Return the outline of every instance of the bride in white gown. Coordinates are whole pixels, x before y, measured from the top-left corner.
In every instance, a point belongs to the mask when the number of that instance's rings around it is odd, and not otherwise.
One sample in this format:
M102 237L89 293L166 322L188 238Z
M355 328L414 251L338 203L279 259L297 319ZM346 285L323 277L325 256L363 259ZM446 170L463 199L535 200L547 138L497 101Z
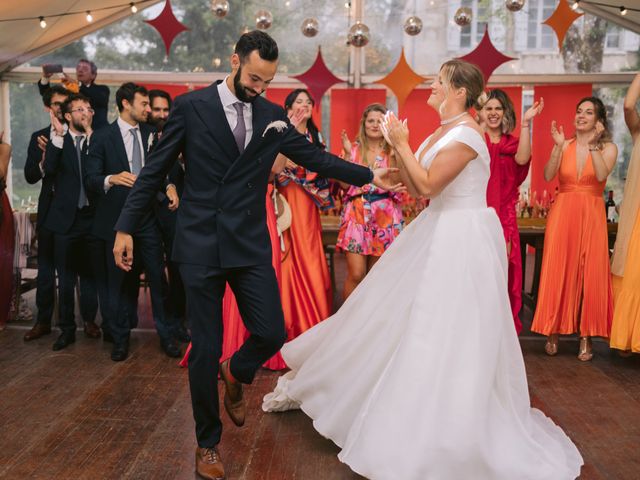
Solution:
M560 428L537 409L531 409L523 358L514 328L507 291L507 264L506 247L497 214L486 206L486 188L489 175L489 154L478 124L465 112L484 96L482 75L476 67L458 59L445 63L433 85L429 104L440 112L442 126L421 145L415 157L408 146L408 129L393 116L387 124L389 141L394 145L404 183L411 192L431 197L431 204L405 229L336 314L284 346L282 354L291 371L279 379L276 389L264 397L264 411L281 411L300 408L313 419L315 429L342 448L338 458L360 474L372 479L417 480L569 480L578 477L583 460L576 447Z

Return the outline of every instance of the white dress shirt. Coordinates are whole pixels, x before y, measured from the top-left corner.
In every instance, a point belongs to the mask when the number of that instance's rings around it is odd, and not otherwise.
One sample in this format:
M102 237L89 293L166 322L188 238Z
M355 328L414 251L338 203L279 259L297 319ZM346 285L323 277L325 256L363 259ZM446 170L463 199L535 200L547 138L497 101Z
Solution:
M219 95L229 127L233 131L238 121L238 117L234 104L241 101L233 94L227 85L228 76L217 86ZM252 137L253 128L252 125L252 104L250 103L242 102L243 106L243 113L246 131L245 144L245 149Z
M145 158L145 153L141 135L140 124L133 126L125 121L120 117L118 117L117 122L124 144L130 171L132 171L132 157L134 145L132 133L130 132L133 128L137 128L137 132L136 132L141 153L142 163L142 167L144 167L146 159ZM109 182L111 175L105 176L104 185L105 194L112 186Z

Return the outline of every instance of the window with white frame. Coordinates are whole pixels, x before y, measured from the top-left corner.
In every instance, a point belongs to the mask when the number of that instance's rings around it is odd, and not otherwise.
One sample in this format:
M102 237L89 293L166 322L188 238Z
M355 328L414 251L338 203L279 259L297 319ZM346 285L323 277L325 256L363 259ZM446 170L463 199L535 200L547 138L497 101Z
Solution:
M490 13L488 1L476 0L461 0L461 7L466 7L472 9L472 20L470 24L461 28L460 35L460 47L463 48L472 46L472 38L475 39L474 44L479 43L483 37L487 24L488 14Z
M552 15L556 7L556 0L530 0L529 4L527 28L527 49L552 49L557 48L557 40L553 30L548 26L541 23Z
M605 42L605 48L610 49L619 49L621 45L621 31L620 27L616 26L617 25L608 24L606 33Z

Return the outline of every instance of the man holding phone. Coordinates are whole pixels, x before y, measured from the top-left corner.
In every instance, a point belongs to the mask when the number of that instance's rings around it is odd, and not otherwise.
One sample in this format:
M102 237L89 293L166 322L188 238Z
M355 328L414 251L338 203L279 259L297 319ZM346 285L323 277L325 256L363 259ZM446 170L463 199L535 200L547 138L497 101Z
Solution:
M107 114L108 110L110 92L108 86L95 84L95 80L97 76L97 66L93 62L86 59L80 59L76 66L76 71L77 83L69 78L63 71L62 65L56 64L46 64L42 66L43 74L37 85L42 96L50 87L50 78L55 73L61 73L63 85L69 90L82 94L90 100L91 105L95 112L93 120L94 131L108 124ZM78 86L76 91L74 84Z

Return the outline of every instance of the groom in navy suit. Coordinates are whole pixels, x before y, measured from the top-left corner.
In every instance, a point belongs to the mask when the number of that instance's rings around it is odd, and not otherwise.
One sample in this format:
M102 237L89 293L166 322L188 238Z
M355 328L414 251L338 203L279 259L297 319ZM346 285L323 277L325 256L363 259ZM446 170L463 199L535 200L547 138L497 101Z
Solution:
M265 199L270 170L279 151L295 162L322 175L360 186L371 182L385 189L400 188L389 180L389 169L371 170L342 160L317 148L291 126L283 109L260 96L275 76L277 68L278 49L274 40L265 32L253 31L241 36L231 57L232 73L225 80L177 98L160 140L131 190L116 226L114 253L116 264L127 271L133 263L133 233L155 198L155 194L181 152L185 165L185 186L179 209L172 259L179 263L187 298L187 315L192 335L192 348L189 358L189 377L198 446L196 453L196 470L202 477L213 479L224 478L224 468L217 449L222 430L219 412L217 381L222 345L222 301L227 281L234 292L241 314L250 336L230 360L220 365L220 373L225 385L224 406L235 424L243 425L245 412L241 385L251 383L258 368L280 349L286 337L278 284L271 262L271 246L266 221Z

